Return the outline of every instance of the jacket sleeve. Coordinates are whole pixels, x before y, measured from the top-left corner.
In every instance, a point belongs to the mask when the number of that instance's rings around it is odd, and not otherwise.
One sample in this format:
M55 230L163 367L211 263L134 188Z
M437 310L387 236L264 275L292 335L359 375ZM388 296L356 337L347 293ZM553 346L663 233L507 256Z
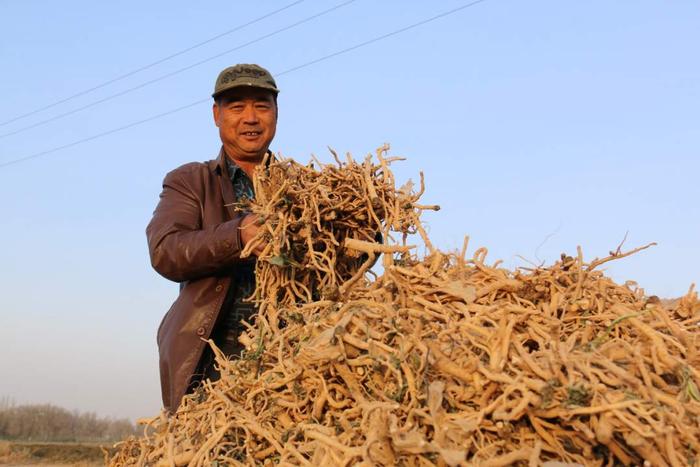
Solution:
M202 228L202 199L182 179L181 171L176 170L166 175L163 184L163 189L152 219L146 229L151 264L156 271L166 278L176 282L183 282L214 274L240 260L240 253L242 248L239 228L243 215L237 216L232 220L210 227Z

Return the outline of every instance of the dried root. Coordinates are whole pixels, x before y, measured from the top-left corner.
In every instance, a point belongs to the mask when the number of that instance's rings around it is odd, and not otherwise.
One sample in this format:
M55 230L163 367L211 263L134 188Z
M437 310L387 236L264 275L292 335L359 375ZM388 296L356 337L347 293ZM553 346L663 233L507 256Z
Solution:
M595 267L627 254L619 251L586 264L580 251L577 257L564 256L551 267L511 271L486 263L486 249L478 249L470 260L465 257L466 243L460 255L433 250L420 224L419 193L396 188L382 148L378 163L349 161L316 169L288 161L274 162L255 180L257 201L249 208L264 221L260 240L268 245L258 261L256 299L261 309L255 326L241 338L248 346L243 358L231 361L218 354L222 378L185 397L176 414L147 420L144 436L123 441L108 465L336 465L479 466L538 465L550 460L593 465L697 465L700 448L700 331L700 309L695 291L670 306L630 285L618 286ZM422 234L430 254L420 260L406 243L409 234ZM364 273L379 253L384 255L384 274L370 282ZM375 242L379 231L384 242ZM392 233L402 238L392 242Z

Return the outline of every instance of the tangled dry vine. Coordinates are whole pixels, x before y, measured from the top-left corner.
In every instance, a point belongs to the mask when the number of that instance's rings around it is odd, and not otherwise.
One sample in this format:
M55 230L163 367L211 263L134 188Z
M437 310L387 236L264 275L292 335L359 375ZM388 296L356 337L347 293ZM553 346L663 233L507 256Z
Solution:
M420 222L421 211L438 207L417 204L425 186L414 193L411 183L397 189L385 148L360 163L349 159L317 167L287 161L271 161L255 180L256 201L246 207L261 218L261 233L244 254L260 243L266 245L258 261L256 299L260 310L255 323L240 337L247 347L241 359L230 360L216 351L222 378L185 397L177 413L145 420L144 436L125 440L108 460L110 465L337 465L478 466L540 465L550 459L586 465L697 465L700 448L700 331L700 303L694 290L670 308L632 284L618 285L596 268L633 252L618 252L586 263L580 248L574 257L563 255L554 265L512 271L488 262L484 247L467 257L467 241L459 252L447 253L435 250ZM414 233L421 237L428 252L422 259L408 243ZM383 275L374 278L367 273L379 254L383 254Z

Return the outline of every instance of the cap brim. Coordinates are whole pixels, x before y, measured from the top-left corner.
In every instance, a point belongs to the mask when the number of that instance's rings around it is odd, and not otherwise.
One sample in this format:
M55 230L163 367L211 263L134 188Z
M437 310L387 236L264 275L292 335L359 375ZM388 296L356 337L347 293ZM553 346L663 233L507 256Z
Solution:
M243 87L254 88L262 89L270 91L276 95L280 92L276 87L272 86L267 86L254 83L236 83L236 84L226 88L219 90L212 94L212 97L215 98L229 91L234 89Z

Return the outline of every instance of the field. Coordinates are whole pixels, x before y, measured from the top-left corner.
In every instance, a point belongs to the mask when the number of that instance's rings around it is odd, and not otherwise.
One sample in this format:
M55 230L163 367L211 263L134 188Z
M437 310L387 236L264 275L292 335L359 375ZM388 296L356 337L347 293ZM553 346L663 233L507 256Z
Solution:
M0 441L0 465L7 466L27 466L31 465L47 467L71 465L71 466L88 467L103 465L104 461L101 445L93 444L33 442L22 442Z

